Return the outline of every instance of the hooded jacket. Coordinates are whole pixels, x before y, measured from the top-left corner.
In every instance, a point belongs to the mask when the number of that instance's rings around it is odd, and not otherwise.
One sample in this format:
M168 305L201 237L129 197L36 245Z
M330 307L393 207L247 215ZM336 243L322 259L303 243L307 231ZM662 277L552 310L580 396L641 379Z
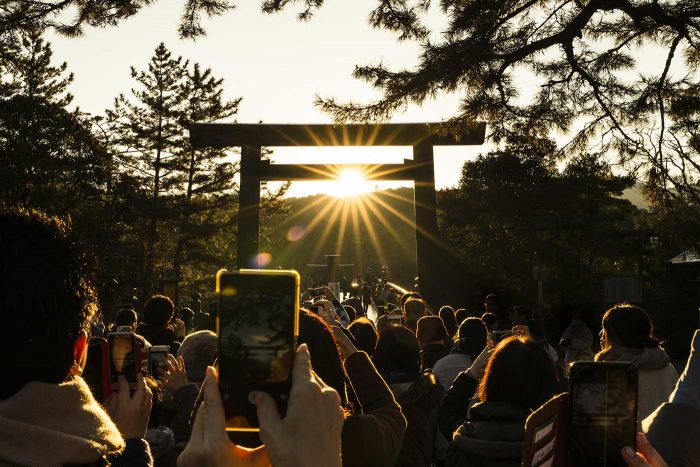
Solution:
M401 408L407 422L407 426L403 445L395 465L400 466L430 466L433 458L433 449L438 410L444 391L433 375L429 373L422 375L410 382L392 382L392 377L388 378L389 386Z
M454 434L453 440L448 449L445 467L519 467L522 461L525 424L529 411L513 403L490 401L474 404L471 409L469 418Z
M470 355L453 350L453 352L437 361L432 370L445 390L448 390L456 378L458 374L468 369L473 363ZM456 348L459 342L459 341L455 345Z
M676 370L670 363L670 358L660 346L641 349L614 346L600 352L596 356L596 361L620 361L632 363L639 371L638 396L638 430L641 426L641 422L659 407L662 403L667 402L678 378Z
M30 382L10 398L0 402L0 466L20 465L43 466L52 466L76 464L101 465L107 464L116 465L150 466L152 461L146 441L136 439L125 441L108 415L96 402L83 379L77 377L68 382L59 385L39 382Z

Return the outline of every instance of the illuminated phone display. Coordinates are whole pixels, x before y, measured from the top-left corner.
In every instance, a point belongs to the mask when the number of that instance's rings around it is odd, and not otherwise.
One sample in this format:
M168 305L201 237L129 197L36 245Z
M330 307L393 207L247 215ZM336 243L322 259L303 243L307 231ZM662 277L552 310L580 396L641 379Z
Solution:
M618 362L576 362L571 369L571 432L570 445L572 464L577 467L622 466L626 465L621 456L621 449L626 446L634 448L637 422L638 380L637 368L630 364Z
M138 349L134 333L124 333L118 332L108 334L109 352L110 383L113 389L119 389L119 376L124 376L128 382L131 388L135 388L136 384L138 370L137 361L137 355Z
M258 423L255 406L248 401L248 394L253 390L260 390L268 393L276 400L280 413L284 414L291 385L291 374L298 330L299 275L294 271L240 271L218 274L219 312L218 330L219 340L219 382L225 410L227 430L240 431L258 431Z

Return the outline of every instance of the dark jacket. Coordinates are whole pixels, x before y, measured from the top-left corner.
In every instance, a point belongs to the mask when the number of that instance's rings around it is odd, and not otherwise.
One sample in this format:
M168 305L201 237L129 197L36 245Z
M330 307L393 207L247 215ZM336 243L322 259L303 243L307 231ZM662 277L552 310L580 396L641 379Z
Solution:
M469 404L475 393L479 383L465 371L459 374L445 395L441 403L438 415L438 426L440 431L447 440L452 440L454 431L462 425L467 419L469 412Z
M471 409L469 419L455 432L453 441L448 448L445 466L450 467L519 467L522 461L524 432L525 422L529 411L511 403L487 401L475 404Z
M423 371L430 371L437 361L443 358L449 354L450 349L444 344L426 344L421 347L421 351L422 365Z
M433 450L437 417L437 412L444 390L433 375L428 373L422 375L410 382L390 382L390 387L407 421L407 427L404 442L395 466L418 466L422 467L431 465L433 457Z
M149 326L148 324L141 322L138 326L136 333L142 336L152 345L166 345L171 346L175 340L175 331L170 327L163 327Z
M402 414L401 410L388 386L379 374L368 356L365 352L357 352L346 359L344 363L346 373L359 402L361 410L348 416L344 423L342 433L342 459L344 467L354 467L391 466L396 459L403 443L406 420Z

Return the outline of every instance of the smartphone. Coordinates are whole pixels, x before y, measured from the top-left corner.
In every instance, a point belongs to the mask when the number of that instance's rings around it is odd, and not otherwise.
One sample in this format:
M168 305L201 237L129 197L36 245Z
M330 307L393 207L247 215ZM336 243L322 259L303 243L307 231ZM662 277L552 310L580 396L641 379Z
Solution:
M132 329L128 327L119 327L116 332L112 332L107 336L109 355L109 369L110 385L113 390L119 390L119 376L125 376L131 389L136 389L137 375L141 369L141 353L140 342L136 337Z
M248 401L248 394L254 390L268 392L277 403L280 414L284 416L291 386L291 375L298 333L299 273L291 270L241 270L229 272L222 270L217 273L216 286L219 308L217 331L219 339L218 360L219 382L226 419L226 431L260 431L255 406Z
M152 346L149 348L148 361L148 372L152 377L157 378L162 375L160 370L167 372L168 371L167 362L167 357L170 351L170 347L166 345L161 345L157 346Z
M637 429L638 394L638 372L636 367L627 362L577 362L572 365L570 373L570 448L572 465L576 467L621 466L626 465L621 456L621 449L627 445L635 450L635 437Z
M402 316L400 315L393 315L389 314L391 315L387 315L387 322L389 327L397 327L402 325Z

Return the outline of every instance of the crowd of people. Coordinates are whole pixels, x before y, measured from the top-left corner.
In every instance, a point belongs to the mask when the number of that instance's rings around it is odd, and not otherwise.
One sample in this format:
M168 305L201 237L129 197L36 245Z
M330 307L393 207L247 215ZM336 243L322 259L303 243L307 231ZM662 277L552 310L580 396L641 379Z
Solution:
M521 466L527 417L557 394L567 391L568 364L580 360L627 361L639 370L639 432L636 449L622 448L620 458L629 466L700 465L700 360L700 337L696 334L688 361L680 379L654 332L653 322L642 308L629 304L614 305L602 317L599 349L579 312L572 313L572 323L555 346L550 345L537 315L525 306L514 306L505 316L495 295L487 296L481 314L444 306L432 312L417 291L387 299L387 308L374 322L367 318L362 298L354 294L342 304L328 287L304 292L300 306L298 344L292 371L292 384L286 412L282 417L274 400L265 392L252 392L248 398L257 408L260 433L227 433L215 362L218 342L211 317L177 312L171 300L159 294L148 299L140 313L130 307L119 311L114 323L99 323L98 301L89 277L90 262L63 221L34 212L10 210L0 212L0 307L6 332L2 341L0 397L0 465L259 466ZM103 398L85 382L91 367L86 365L110 329L129 328L144 346L168 346L167 365L150 375L140 375L133 386L120 377L118 390Z

